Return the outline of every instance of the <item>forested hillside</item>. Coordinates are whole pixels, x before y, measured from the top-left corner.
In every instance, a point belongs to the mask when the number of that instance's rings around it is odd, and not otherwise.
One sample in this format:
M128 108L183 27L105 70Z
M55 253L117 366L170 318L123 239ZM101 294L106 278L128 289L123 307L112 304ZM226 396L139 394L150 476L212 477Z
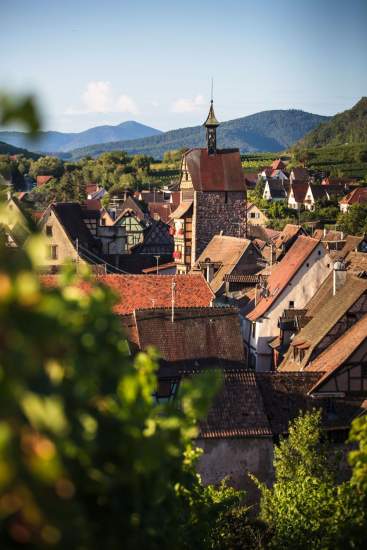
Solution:
M36 159L40 156L27 150L16 147L0 141L0 155L22 155L28 158Z
M221 123L218 129L218 146L223 148L232 147L239 148L241 152L264 151L280 151L290 146L321 122L326 121L328 117L313 114L298 110L274 110L263 112ZM78 159L84 156L97 156L103 152L120 149L132 154L143 154L161 159L166 151L186 148L205 146L205 129L201 126L197 126L169 131L158 135L142 139L107 143L77 149L62 157L68 159Z
M75 148L91 145L98 143L111 142L122 140L129 140L161 134L161 131L144 125L134 121L127 121L115 126L107 125L91 128L79 133L67 133L52 131L39 132L37 139L30 140L26 133L12 131L0 132L0 140L18 147L24 147L32 151L47 153L57 153L69 151Z
M329 120L313 130L302 139L300 145L307 147L317 147L333 145L358 144L367 142L367 97L362 97L360 101L352 108L334 116Z

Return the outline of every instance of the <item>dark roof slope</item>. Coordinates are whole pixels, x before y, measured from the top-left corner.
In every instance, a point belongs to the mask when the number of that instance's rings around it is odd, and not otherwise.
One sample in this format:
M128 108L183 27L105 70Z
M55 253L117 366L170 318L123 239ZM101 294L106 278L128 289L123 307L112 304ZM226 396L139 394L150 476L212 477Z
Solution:
M96 241L83 220L84 218L84 213L80 203L56 203L51 205L51 208L72 242L75 243L78 238L78 244L92 250L96 247ZM45 223L47 219L47 210L43 219L41 223Z
M199 438L209 439L218 438L261 437L268 436L269 438L272 434L269 423L264 408L263 400L256 381L255 373L251 371L241 370L227 370L222 373L223 381L223 385L215 399L210 409L206 420L200 422L200 429Z
M262 395L266 412L274 435L287 434L289 421L297 417L301 411L305 412L317 408L322 408L322 425L324 429L328 430L349 428L353 419L360 414L365 411L365 406L360 398L354 400L338 399L333 400L333 409L331 413L328 398L320 399L315 399L309 393L323 374L318 372L297 372L279 373L268 372L264 373L257 373L256 376Z

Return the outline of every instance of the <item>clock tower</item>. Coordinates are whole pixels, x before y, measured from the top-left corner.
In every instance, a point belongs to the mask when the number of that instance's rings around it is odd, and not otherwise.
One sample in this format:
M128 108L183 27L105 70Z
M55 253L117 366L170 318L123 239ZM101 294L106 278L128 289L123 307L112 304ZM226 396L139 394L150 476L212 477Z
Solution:
M208 116L204 124L206 128L207 145L208 155L212 155L216 154L216 130L219 125L219 123L215 116L214 111L213 104L213 100L212 98L209 111Z

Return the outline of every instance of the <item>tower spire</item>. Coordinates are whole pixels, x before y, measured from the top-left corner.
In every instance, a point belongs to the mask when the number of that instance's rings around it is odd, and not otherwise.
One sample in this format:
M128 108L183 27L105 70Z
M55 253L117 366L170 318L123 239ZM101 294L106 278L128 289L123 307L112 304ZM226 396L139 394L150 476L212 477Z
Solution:
M211 155L216 153L216 129L219 125L219 121L217 120L214 112L213 101L213 79L212 77L211 90L211 99L209 111L207 118L204 124L206 128L206 133L208 154Z

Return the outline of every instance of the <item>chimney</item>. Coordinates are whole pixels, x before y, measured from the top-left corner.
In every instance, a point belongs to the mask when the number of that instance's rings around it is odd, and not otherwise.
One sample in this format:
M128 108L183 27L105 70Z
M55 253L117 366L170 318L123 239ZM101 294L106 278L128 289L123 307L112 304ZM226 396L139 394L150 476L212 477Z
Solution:
M345 284L346 280L347 270L346 272L345 264L341 261L335 261L333 267L333 296L335 296L338 290Z

